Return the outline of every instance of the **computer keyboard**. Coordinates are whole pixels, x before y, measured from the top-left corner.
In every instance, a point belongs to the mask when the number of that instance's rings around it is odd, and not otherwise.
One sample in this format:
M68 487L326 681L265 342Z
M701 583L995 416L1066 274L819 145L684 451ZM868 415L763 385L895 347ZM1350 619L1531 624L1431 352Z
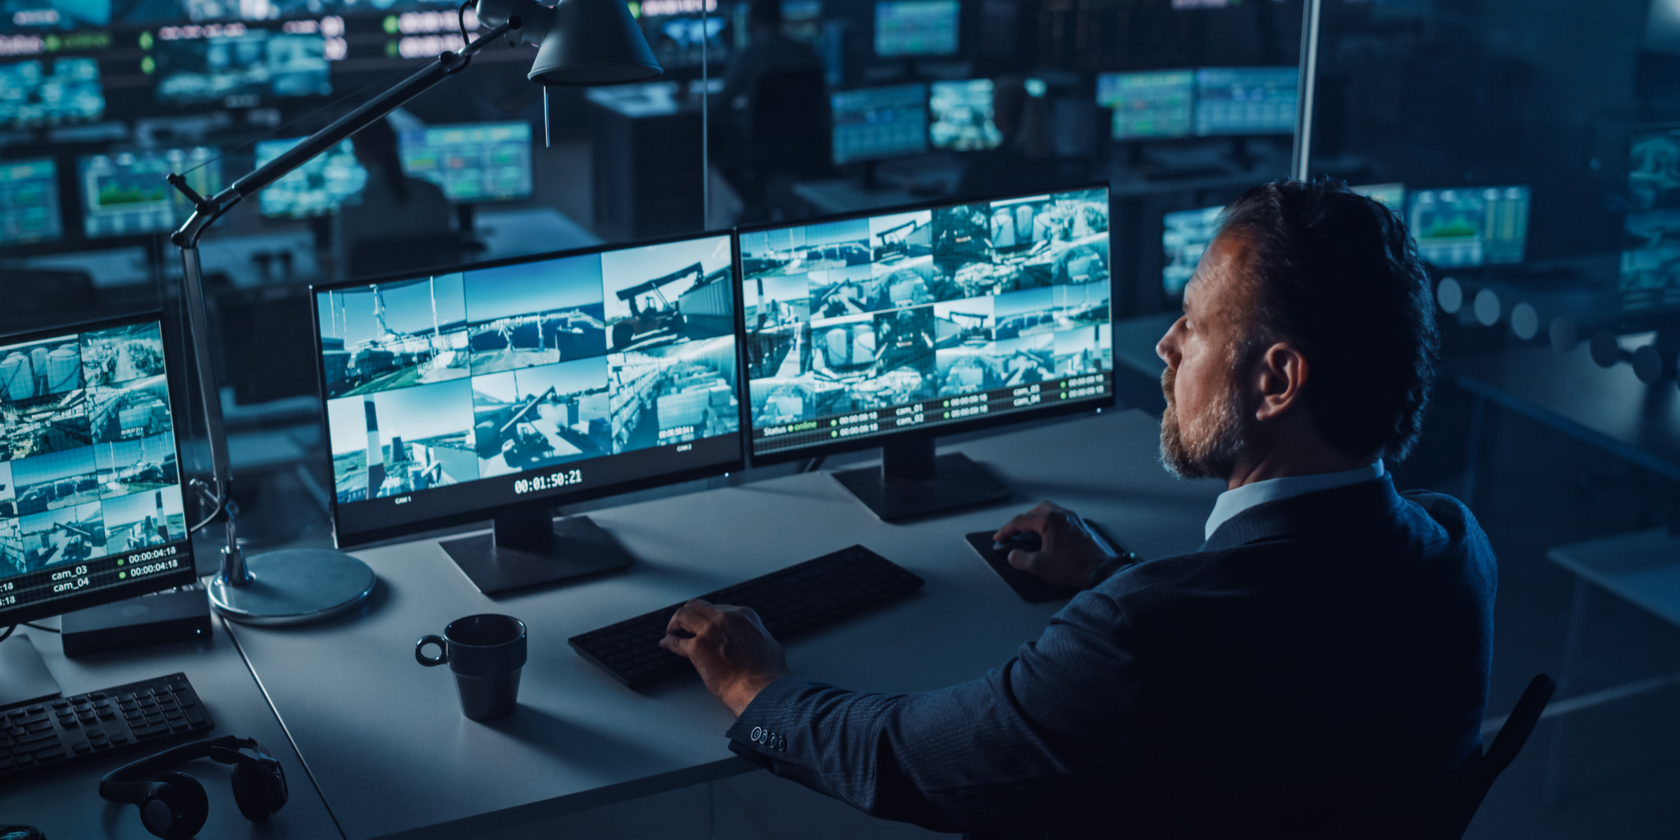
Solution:
M698 597L712 603L751 607L758 614L766 629L780 640L909 593L924 585L924 580L858 544ZM569 642L576 651L634 689L669 676L692 671L692 666L683 658L658 646L672 617L680 603L570 638Z
M40 768L64 765L90 756L168 740L165 736L202 733L215 727L184 673L174 674L74 696L41 701L0 713L0 780L31 773Z

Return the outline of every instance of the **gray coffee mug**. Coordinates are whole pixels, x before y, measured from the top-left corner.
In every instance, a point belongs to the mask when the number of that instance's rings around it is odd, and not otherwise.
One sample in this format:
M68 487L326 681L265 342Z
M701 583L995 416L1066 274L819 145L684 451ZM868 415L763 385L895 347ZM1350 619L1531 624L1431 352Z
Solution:
M449 665L455 676L464 715L471 720L484 721L505 717L515 711L521 670L527 659L527 630L523 622L511 616L496 614L479 614L458 619L446 626L443 636L427 635L420 638L415 647L415 659L424 666ZM441 652L437 657L429 657L421 651L428 644L435 644Z

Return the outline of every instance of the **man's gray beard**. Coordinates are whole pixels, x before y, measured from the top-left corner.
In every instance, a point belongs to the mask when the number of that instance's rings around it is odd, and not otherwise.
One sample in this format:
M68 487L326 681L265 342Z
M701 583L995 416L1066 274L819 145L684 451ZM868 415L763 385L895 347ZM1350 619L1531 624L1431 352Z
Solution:
M1161 421L1161 459L1164 466L1177 477L1186 479L1209 478L1228 480L1235 468L1237 457L1248 445L1235 380L1216 399L1213 407L1194 424L1188 435L1180 423L1173 395L1176 372L1169 367L1162 373L1162 385L1167 405Z

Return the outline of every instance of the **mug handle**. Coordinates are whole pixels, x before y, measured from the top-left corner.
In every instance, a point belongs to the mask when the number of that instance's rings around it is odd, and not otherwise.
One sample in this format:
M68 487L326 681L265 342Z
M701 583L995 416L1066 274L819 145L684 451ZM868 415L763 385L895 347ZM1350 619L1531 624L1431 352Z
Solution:
M449 661L449 650L447 642L441 637L429 634L420 638L416 644L415 651L415 659L423 666L435 666L445 664ZM440 654L435 658L426 656L421 650L428 644L434 644L440 649Z

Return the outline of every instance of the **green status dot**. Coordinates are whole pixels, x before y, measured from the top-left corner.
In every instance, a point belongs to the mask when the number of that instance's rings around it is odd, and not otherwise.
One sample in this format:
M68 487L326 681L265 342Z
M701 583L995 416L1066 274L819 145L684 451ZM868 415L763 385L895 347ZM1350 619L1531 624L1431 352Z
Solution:
M837 431L831 431L831 438L839 436Z
M116 565L120 567L123 566L125 561L123 559L119 559L116 561Z
M126 579L126 572L119 572L119 580Z

